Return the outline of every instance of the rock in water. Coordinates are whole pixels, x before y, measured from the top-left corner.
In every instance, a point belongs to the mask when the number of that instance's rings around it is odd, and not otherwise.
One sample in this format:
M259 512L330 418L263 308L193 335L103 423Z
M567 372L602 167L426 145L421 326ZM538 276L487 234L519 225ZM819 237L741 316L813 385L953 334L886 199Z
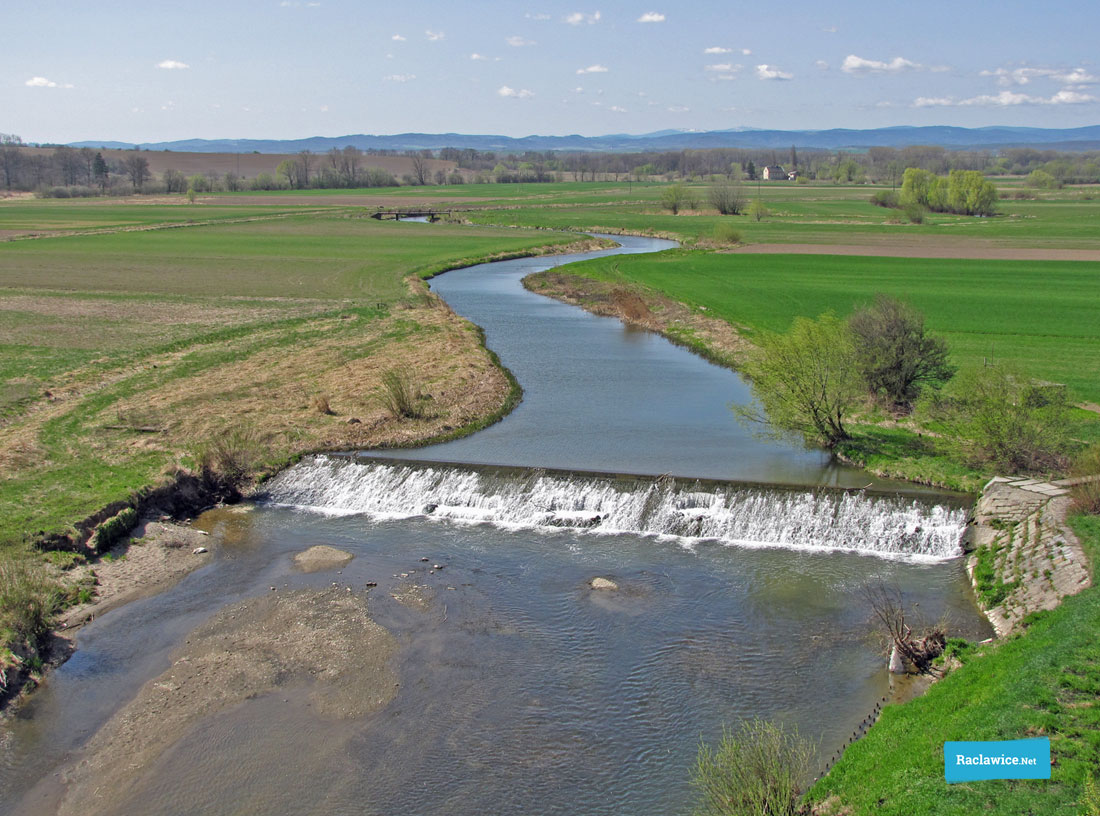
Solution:
M595 590L618 590L619 588L617 583L609 579L602 577L594 577L589 583L590 587Z
M317 545L295 555L294 560L295 566L305 572L312 572L341 567L354 558L353 554L327 545Z

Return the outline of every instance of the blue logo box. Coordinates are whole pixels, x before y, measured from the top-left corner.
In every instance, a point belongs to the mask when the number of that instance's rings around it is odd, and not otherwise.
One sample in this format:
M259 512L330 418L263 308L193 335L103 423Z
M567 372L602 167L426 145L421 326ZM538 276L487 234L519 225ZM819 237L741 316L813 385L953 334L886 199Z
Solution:
M1051 779L1050 740L1045 737L1019 740L975 742L949 741L944 744L945 778L947 783L1000 779Z

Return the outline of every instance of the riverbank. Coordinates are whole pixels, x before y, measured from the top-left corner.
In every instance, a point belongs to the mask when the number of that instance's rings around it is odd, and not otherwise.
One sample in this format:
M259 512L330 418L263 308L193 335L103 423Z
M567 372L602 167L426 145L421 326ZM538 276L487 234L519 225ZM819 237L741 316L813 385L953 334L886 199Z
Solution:
M983 645L949 643L949 652L962 664L931 686L926 694L903 705L887 706L866 736L850 745L830 772L809 791L808 800L818 816L889 814L927 814L946 815L1043 813L1055 816L1077 816L1087 809L1085 783L1100 768L1100 696L1100 648L1094 635L1100 625L1100 588L1090 587L1062 600L1056 608L1034 612L1018 621L1014 635ZM943 743L950 740L1006 740L1045 736L1051 740L1052 774L1050 781L984 781L947 785L943 776ZM1100 517L1075 515L1068 519L1092 565L1100 559Z

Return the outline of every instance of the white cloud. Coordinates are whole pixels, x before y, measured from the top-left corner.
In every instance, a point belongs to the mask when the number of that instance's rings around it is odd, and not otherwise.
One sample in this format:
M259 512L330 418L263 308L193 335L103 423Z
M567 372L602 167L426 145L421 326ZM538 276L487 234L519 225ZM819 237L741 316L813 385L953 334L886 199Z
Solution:
M678 113L682 113L689 112L690 108L686 106L672 106L667 108L668 112Z
M156 67L168 70L180 70L187 69L191 66L187 64L176 60L167 59L158 63Z
M319 107L320 112L328 112L329 110L329 106L327 105L323 105Z
M536 45L535 41L529 40L517 35L506 37L506 43L512 47L522 47Z
M36 76L26 81L25 86L30 87L56 88L71 89L75 86L67 83L59 83L40 76Z
M425 35L429 41L442 41L445 37L445 33L441 31L436 32L431 30L426 30Z
M655 12L646 12L637 19L637 22L642 23L657 23L666 21L666 17L663 13Z
M488 61L489 58L485 56L475 52L470 55L470 59L474 61Z
M726 73L735 72L741 69L742 66L739 64L735 65L731 63L719 63L705 66L703 70L710 72L721 72Z
M793 79L793 74L781 70L777 67L766 64L756 65L756 74L759 79L764 80L788 80Z
M573 89L574 93L578 93L579 94L584 92L584 88L580 86L578 86Z
M397 42L404 42L408 39L400 34L394 34L390 39Z
M585 68L579 69L575 73L579 75L597 73L605 73L609 71L608 68L600 64L595 64Z
M964 99L956 99L952 97L920 97L913 101L913 107L1010 107L1024 105L1049 105L1080 104L1098 101L1096 96L1069 89L1063 89L1049 98L1005 90L995 95L981 95Z
M752 50L747 48L742 48L741 51L742 55L746 56L750 56L752 54Z
M384 76L383 80L388 81L399 82L403 83L415 80L417 76L414 74L392 74Z
M718 46L705 48L703 53L708 55L715 54L723 54L732 53L732 49Z
M587 14L580 12L575 12L568 15L562 20L569 25L578 26L586 23L590 25L597 23L601 18L601 13L597 11L591 14Z
M505 98L511 98L524 99L531 98L535 95L533 92L527 89L514 89L506 85L500 87L497 92L498 95Z
M841 67L842 72L853 74L888 73L897 73L909 70L916 70L924 66L899 56L894 58L889 62L865 59L851 53L844 60Z
M616 106L610 106L609 109L610 110L617 113L628 113L627 109L620 106L614 105Z
M545 21L551 19L551 15L544 13L526 13L524 18L540 21Z
M1084 84L1091 84L1100 82L1100 78L1090 74L1084 68L1064 69L1022 67L1013 69L1000 68L993 70L984 70L980 72L980 76L995 77L1001 86L1026 85L1030 83L1032 79L1050 79L1060 83L1073 85Z
M826 71L830 69L829 63L823 60L816 60L815 63L815 67L822 71Z
M826 33L837 33L839 28L835 25L831 25L829 26L824 26L821 30Z

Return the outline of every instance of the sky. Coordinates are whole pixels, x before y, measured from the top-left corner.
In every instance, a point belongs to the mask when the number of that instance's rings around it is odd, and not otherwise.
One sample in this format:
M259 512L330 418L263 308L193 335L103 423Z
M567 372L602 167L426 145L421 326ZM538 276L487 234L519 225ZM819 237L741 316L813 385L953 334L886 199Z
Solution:
M645 133L668 129L718 130L736 128L817 129L918 125L1075 127L1100 124L1100 2L1032 2L971 0L786 2L592 2L384 2L344 0L178 0L172 3L39 0L0 7L0 130L33 142L96 140L147 142L192 138L291 138L408 132L525 135Z

